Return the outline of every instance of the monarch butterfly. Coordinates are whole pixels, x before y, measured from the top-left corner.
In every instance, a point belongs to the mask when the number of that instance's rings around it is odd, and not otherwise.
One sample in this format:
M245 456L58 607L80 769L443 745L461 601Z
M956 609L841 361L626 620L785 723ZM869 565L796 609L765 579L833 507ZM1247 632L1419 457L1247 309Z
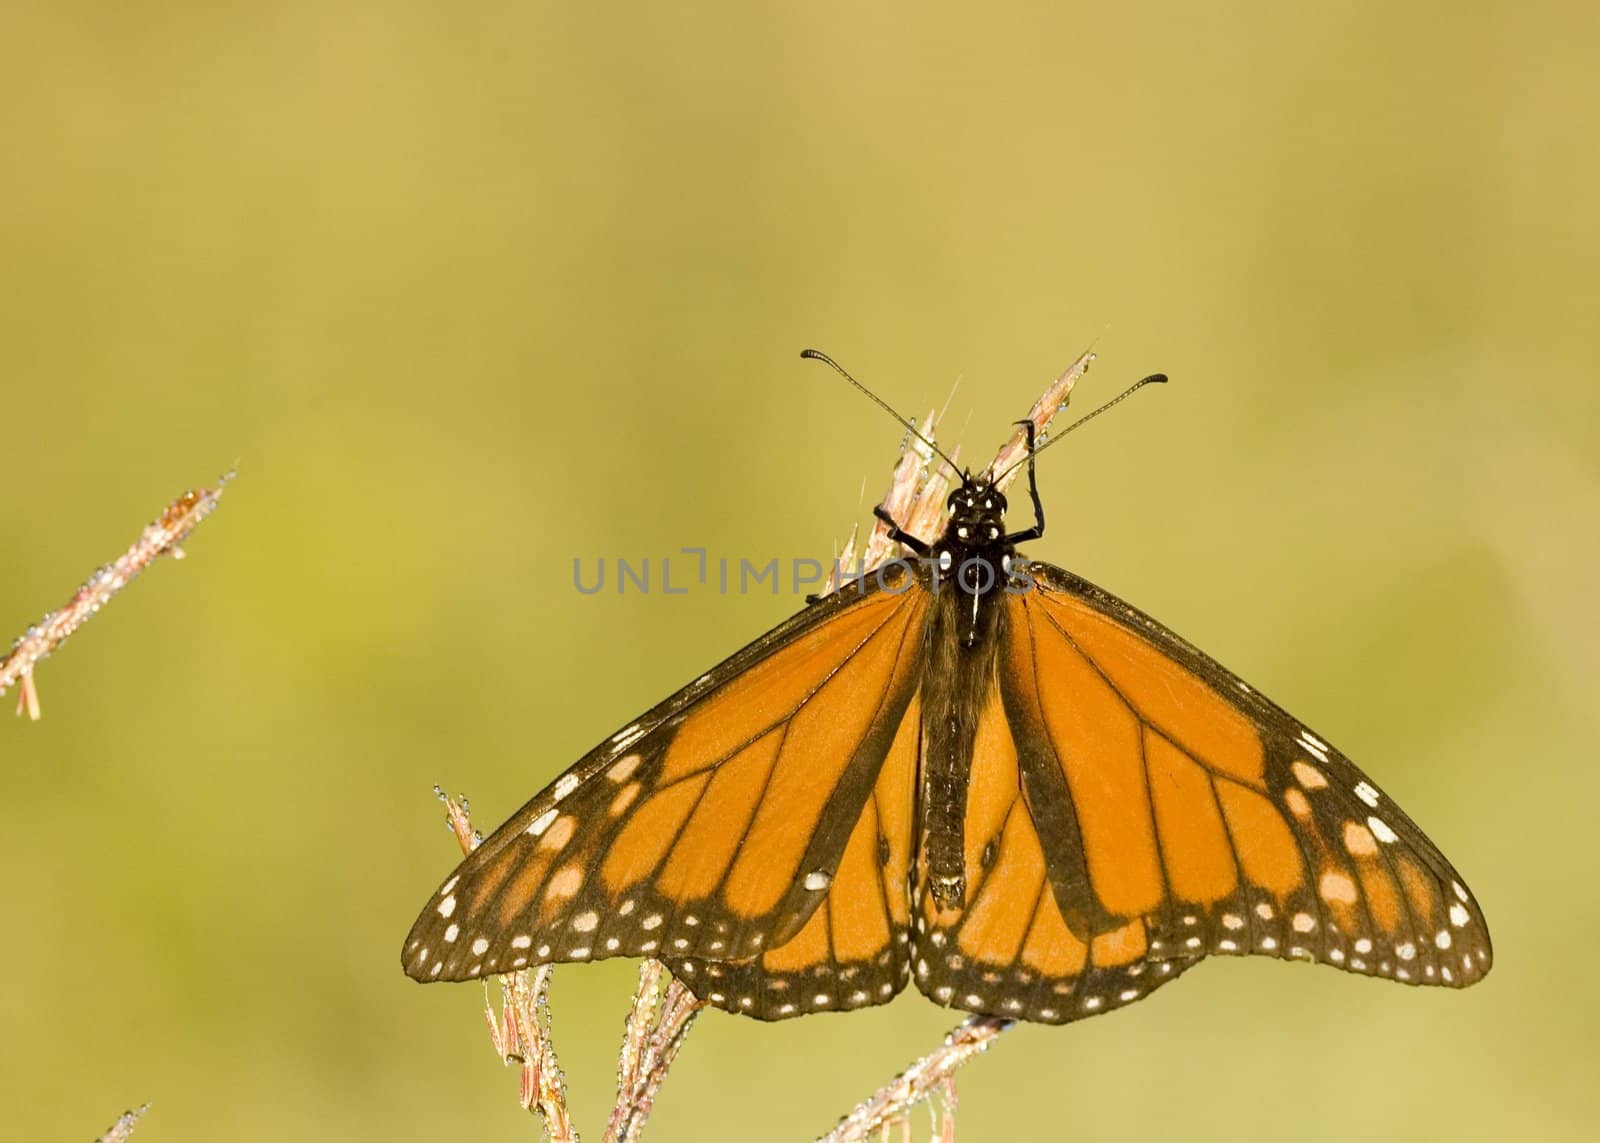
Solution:
M1459 875L1415 824L1342 754L1215 661L1138 610L1065 570L1022 558L1016 547L1044 535L1033 424L1027 421L1027 474L1035 524L1008 533L1002 472L965 473L947 500L948 523L932 545L908 533L880 506L889 537L914 556L822 597L611 736L545 788L462 862L429 900L402 947L403 970L417 981L462 980L543 963L655 955L704 1002L766 1020L883 1004L911 982L948 1008L1058 1024L1135 1002L1212 954L1294 957L1414 984L1467 986L1488 972L1493 954L1481 911Z

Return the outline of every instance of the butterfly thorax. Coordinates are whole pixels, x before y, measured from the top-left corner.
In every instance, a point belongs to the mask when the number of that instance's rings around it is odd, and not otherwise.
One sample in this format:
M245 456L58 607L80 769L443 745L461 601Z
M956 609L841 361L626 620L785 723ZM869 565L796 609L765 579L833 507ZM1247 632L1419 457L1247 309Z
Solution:
M1005 542L1006 498L990 485L969 478L948 497L950 518L943 534L930 550L932 585L945 603L946 595L953 595L966 622L960 636L963 646L972 650L984 641L984 613L997 610L991 605L1003 594L1014 549Z
M961 907L965 897L964 818L978 722L993 686L995 659L1005 615L1003 603L1015 550L1005 541L1006 498L991 486L970 478L948 498L950 518L943 534L930 550L929 585L935 596L925 630L926 650L922 690L924 742L920 793L927 886L939 908Z

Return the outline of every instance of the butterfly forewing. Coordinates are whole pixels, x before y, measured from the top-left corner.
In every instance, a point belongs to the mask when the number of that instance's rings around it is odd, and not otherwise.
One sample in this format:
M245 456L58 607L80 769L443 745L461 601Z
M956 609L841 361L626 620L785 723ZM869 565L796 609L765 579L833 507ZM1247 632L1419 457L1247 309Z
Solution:
M863 815L912 697L925 593L878 591L825 601L784 625L586 756L485 841L440 888L409 934L403 958L407 974L419 979L464 979L539 963L630 955L740 959L789 942L825 900Z
M1020 677L1032 658L1045 737L1064 774L1080 829L1079 838L1046 833L1046 853L1072 880L1086 868L1092 899L1084 913L1092 932L1133 917L1145 918L1154 957L1255 953L1312 960L1412 983L1467 984L1486 973L1493 957L1481 913L1460 878L1421 831L1353 764L1250 687L1152 620L1068 572L1033 563L1035 590L1011 602L1008 661ZM1025 737L1031 720L1016 719Z

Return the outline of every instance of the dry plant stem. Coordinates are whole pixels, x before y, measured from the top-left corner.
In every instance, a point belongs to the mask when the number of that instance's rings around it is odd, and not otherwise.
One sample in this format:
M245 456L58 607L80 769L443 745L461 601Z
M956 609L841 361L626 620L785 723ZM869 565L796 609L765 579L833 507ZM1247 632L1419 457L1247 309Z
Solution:
M653 1107L654 1101L667 1072L704 1002L698 999L657 961L648 959L641 966L640 981L630 1013L619 1064L617 1097L605 1137L606 1143L635 1143Z
M972 1016L950 1032L938 1049L916 1062L858 1106L843 1119L834 1130L820 1139L819 1143L860 1143L904 1120L909 1109L943 1088L946 1094L946 1108L940 1128L942 1138L953 1138L955 1099L953 1079L955 1071L973 1057L984 1052L993 1040L1014 1024L1011 1020L988 1016Z
M547 991L551 966L547 965L498 976L502 994L502 1007L498 1015L486 999L486 1016L493 1046L504 1062L521 1064L520 1103L539 1116L552 1143L577 1143L578 1137L567 1106L562 1075L549 1033ZM447 820L464 854L471 852L481 841L471 824L465 801L454 799L436 789L446 808Z
M191 532L217 505L225 484L233 476L231 472L222 477L215 488L188 491L168 506L159 518L145 528L136 542L112 563L97 570L62 608L47 615L18 638L9 652L0 662L0 696L13 685L19 685L18 714L26 710L32 720L40 718L40 706L33 674L36 664L51 654L146 567L163 554L182 559L181 544Z
M1052 419L1069 401L1072 390L1094 361L1095 353L1086 351L1060 375L1035 403L1027 419L1033 422L1038 444L1043 444ZM997 473L1005 474L1027 456L1026 430L1020 426L984 472L991 477ZM1024 466L1012 470L1000 481L1002 491L1025 470Z
M943 1081L944 1097L944 1104L940 1120L940 1133L941 1143L955 1143L955 1116L958 1099L955 1077L951 1074Z
M932 455L920 441L912 438L893 470L890 486L881 503L896 520L909 520L919 492L929 479L928 468ZM850 540L827 578L822 594L829 594L840 585L840 570L853 571L857 566L869 571L888 559L895 545L888 538L888 527L881 520L876 523L858 560L856 554L857 533L853 528ZM931 411L919 427L924 438L935 441L936 417Z
M96 1143L124 1143L133 1135L138 1122L147 1111L150 1105L146 1104L137 1108L124 1112L105 1134L98 1138Z
M639 985L628 1015L619 1065L617 1095L605 1138L606 1143L634 1143L647 1120L665 1075L703 1004L658 961L647 959L642 963ZM504 1061L521 1064L520 1103L538 1115L553 1143L576 1143L578 1135L571 1118L561 1072L550 1033L548 995L550 964L498 976L502 997L499 1013L486 999L485 1015L493 1046ZM447 820L464 854L480 844L464 802L435 790L446 806Z
M618 1067L617 1098L608 1123L606 1139L610 1141L619 1138L626 1129L627 1113L627 1096L640 1084L644 1071L647 1042L660 998L660 981L663 967L656 961L647 958L641 965L638 985L628 1014Z

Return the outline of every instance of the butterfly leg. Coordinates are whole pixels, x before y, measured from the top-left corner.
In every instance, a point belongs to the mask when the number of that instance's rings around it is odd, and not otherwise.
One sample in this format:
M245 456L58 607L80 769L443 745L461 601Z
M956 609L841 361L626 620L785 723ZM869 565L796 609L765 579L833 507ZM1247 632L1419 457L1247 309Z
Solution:
M927 556L931 550L929 546L917 537L902 531L890 513L881 504L874 507L874 514L877 519L888 525L888 535L890 539L903 545L919 556ZM812 604L823 598L824 594L808 594L805 598L807 605Z
M1006 536L1005 541L1008 545L1028 542L1043 537L1045 524L1042 503L1037 487L1035 465L1036 441L1036 426L1032 420L1016 422L1026 429L1029 492L1036 518L1036 522L1032 527Z
M888 525L888 535L890 539L903 545L919 556L927 556L930 551L930 546L917 537L903 531L888 510L880 504L874 507L874 514L877 519Z

